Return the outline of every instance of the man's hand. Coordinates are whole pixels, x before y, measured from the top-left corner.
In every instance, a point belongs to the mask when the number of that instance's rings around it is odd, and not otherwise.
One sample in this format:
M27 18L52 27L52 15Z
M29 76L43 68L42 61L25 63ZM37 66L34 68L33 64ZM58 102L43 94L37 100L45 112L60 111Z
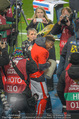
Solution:
M51 65L51 62L48 60L47 62Z

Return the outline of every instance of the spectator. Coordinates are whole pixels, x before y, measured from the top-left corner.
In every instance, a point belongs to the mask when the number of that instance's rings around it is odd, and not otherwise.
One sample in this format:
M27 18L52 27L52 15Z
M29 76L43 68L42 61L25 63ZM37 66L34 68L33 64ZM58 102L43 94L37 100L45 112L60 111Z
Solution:
M71 114L71 119L76 119L74 118L78 119L79 117L79 105L78 107L79 103L79 97L78 99L79 88L79 52L74 52L76 53L72 53L70 56L70 60L68 61L72 64L71 65L68 69L63 71L60 77L60 79L58 83L57 89L58 95L60 99L63 106L63 110L66 111L67 111L68 114Z
M60 54L61 55L62 50L64 46L68 40L72 35L74 35L73 27L72 23L72 19L71 21L70 16L72 13L71 9L68 7L64 7L61 12L61 14L59 22L55 24L51 32L54 36L55 35L61 33L62 33L60 39L60 46L59 44L60 48ZM57 70L57 72L58 80L60 76L63 69L64 62L65 62L62 56L60 56L60 58L61 61L62 59L62 65L60 62Z
M40 7L37 7L32 20L28 26L27 26L26 30L28 30L30 28L34 28L38 31L37 32L41 31L44 27L50 24L52 24L52 21L49 19L48 18L45 11L43 7L39 6Z
M38 69L38 71L34 73L30 74L31 81L31 85L32 95L37 94L39 98L37 99L41 101L40 102L38 106L37 115L37 117L41 118L43 114L46 107L47 100L48 96L47 88L45 83L44 70L48 68L51 64L50 64L49 60L47 60L49 56L49 50L53 47L54 43L55 38L54 40L53 36L49 35L47 35L47 36L43 38L42 37L38 37L35 41L35 45L34 43L32 50L31 51L31 55L32 59L36 62Z
M28 51L31 50L32 47L34 43L37 36L37 31L33 28L29 28L27 32L27 40L23 41L22 43L22 47L24 55L24 56L28 57Z

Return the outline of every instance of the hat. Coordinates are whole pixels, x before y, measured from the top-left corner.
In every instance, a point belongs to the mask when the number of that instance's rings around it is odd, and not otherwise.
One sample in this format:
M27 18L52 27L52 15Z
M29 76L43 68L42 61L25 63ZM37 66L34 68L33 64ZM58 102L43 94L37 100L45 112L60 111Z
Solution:
M15 49L14 47L13 56L15 58L23 58L23 53L22 48L18 47L16 47Z
M69 62L75 65L79 64L79 52L74 52L76 53L72 53L70 57L70 61Z
M0 0L0 11L3 11L10 6L10 1L8 0Z

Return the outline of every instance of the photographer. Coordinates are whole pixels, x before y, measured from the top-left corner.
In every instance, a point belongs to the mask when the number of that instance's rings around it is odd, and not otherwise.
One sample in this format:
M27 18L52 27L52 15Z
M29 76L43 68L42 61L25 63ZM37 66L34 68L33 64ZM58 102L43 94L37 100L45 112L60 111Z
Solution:
M60 78L60 79L57 86L57 92L63 106L63 110L61 111L66 111L71 116L70 119L79 119L79 99L77 95L79 94L79 52L75 52L71 54L69 59L69 63L71 63L71 66L67 65L68 69L64 70L61 75Z
M77 18L74 23L76 23L73 25L77 26L75 28L75 32L74 36L70 37L64 47L62 51L62 52L61 56L65 59L64 70L66 68L69 63L69 61L68 61L71 54L78 51L79 53L79 18ZM76 33L76 38L75 36Z
M57 35L57 34L61 33L60 42L59 47L60 45L60 56L62 51L62 50L68 39L73 35L74 35L74 31L73 28L71 15L72 13L71 9L69 7L65 7L61 10L61 14L59 22L55 24L51 32L53 35ZM59 79L62 69L63 71L63 66L65 61L64 61L63 57L60 57L60 60L62 60L62 63L59 63L58 70L57 71L57 75Z
M7 30L10 29L14 28L16 26L13 24L7 24L6 21L6 13L7 11L10 7L10 2L7 0L0 0L0 32L2 35L2 40L6 42L7 42Z
M5 49L6 45L6 43L2 41L2 36L0 34L0 70L1 68L1 67L8 64L9 62L9 57L8 53ZM0 89L3 89L3 86L2 79L0 79L0 85ZM0 74L0 78L1 78L1 72Z
M12 110L12 115L13 113L15 117L17 113L18 115L19 110L21 112L23 112L29 116L30 114L28 113L32 113L35 114L35 103L36 105L35 99L36 98L32 97L30 87L29 88L30 84L30 83L27 67L27 63L28 63L27 59L24 59L22 48L18 47L14 48L14 50L12 54L12 56L10 60L9 64L4 67L5 71L6 78L7 80L5 82L5 91L7 95L8 102L11 106ZM35 67L33 63L34 69Z
M43 28L50 24L53 24L51 20L49 19L48 18L45 11L43 7L40 6L36 8L34 15L31 22L30 23L27 27L26 30L28 30L30 28L35 28L37 31L38 32L42 30L43 29L45 29Z
M28 51L32 49L34 43L36 38L37 38L37 33L36 29L32 28L29 28L27 32L27 40L23 41L22 43L22 47L23 53L26 58L28 57Z
M9 62L9 57L8 53L5 48L6 47L6 43L2 41L2 36L0 34L0 117L1 119L2 109L3 111L1 99L1 95L4 91L4 87L2 77L3 79L2 74L2 68L3 66L8 64Z
M62 51L62 50L68 39L70 37L74 34L73 29L72 21L71 16L72 12L70 8L69 7L65 7L61 10L61 14L59 22L55 24L51 32L53 35L58 35L56 34L62 33L60 40L60 46L59 44L60 48L60 55Z
M12 54L14 45L15 45L17 35L18 35L15 30L17 29L15 29L16 25L15 24L16 20L13 16L12 10L11 6L10 8L6 9L5 14L6 20L6 24L12 25L13 26L12 30L11 28L7 30L7 42L10 47L8 47L9 49L9 54Z

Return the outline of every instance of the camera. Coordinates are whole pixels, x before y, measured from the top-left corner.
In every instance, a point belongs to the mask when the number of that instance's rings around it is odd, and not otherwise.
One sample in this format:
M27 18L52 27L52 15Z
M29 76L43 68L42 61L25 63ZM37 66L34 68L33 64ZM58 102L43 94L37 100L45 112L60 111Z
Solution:
M23 41L22 44L23 55L26 57L28 57L28 48L27 50L28 45L27 41Z
M42 19L40 18L36 18L36 22L42 22Z
M66 25L66 24L68 21L66 18L68 17L70 21L71 22L74 17L74 14L72 12L69 17L68 15L67 17L67 15L63 17L62 21L61 19L61 24Z
M65 18L69 16L64 16L62 20L61 19L61 24L65 24L64 25L69 21Z

